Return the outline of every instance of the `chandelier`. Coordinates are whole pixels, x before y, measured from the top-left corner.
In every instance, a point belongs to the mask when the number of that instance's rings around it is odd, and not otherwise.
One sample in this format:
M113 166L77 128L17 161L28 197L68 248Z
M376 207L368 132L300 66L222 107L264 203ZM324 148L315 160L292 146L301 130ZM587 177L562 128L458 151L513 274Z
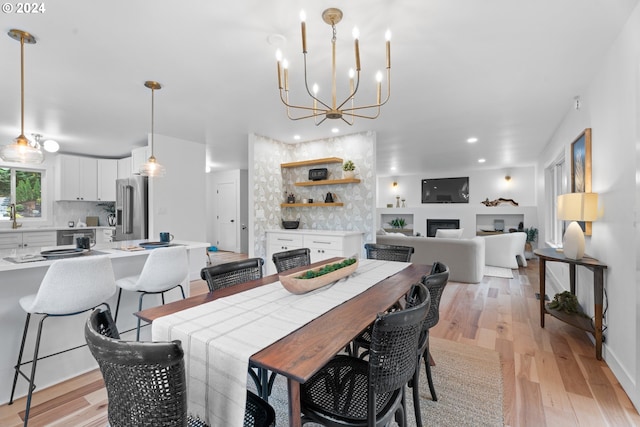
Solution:
M355 27L353 31L355 55L355 70L349 69L349 93L339 104L337 100L336 77L336 42L337 36L336 25L341 21L343 14L341 10L336 8L328 8L322 14L323 21L332 26L331 53L331 101L327 103L318 98L318 87L315 83L310 90L307 75L307 48L305 14L301 12L302 51L304 60L304 79L306 91L313 101L309 106L291 104L289 100L289 73L287 59L283 60L280 50L276 51L278 82L281 101L285 104L288 118L294 120L313 118L317 126L327 119L340 119L352 126L355 118L376 119L380 113L380 107L386 103L390 96L390 30L386 31L386 58L387 90L386 99L381 100L383 75L379 70L376 76L377 84L377 98L375 104L355 106L355 96L359 88L360 76L359 32ZM294 117L291 113L295 109L300 115Z
M152 96L151 97L151 154L146 163L145 163L140 167L139 171L142 176L157 177L163 177L166 171L164 166L158 163L154 155L154 91L161 89L161 84L154 81L147 81L143 84L148 88L151 89Z
M20 42L21 48L21 60L20 64L21 68L21 133L11 144L0 146L0 157L3 161L33 164L38 164L43 162L44 156L40 146L39 141L32 141L26 138L24 134L24 43L35 44L36 42L35 38L27 32L15 29L11 29L7 34L12 38Z

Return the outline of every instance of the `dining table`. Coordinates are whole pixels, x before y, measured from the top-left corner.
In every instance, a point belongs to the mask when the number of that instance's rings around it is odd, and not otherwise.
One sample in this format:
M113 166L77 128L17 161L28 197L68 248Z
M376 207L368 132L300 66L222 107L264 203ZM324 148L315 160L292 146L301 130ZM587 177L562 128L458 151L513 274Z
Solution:
M280 295L289 304L294 300L294 313L288 318L284 307L273 311L281 321L276 328L282 328L282 333L263 347L258 343L263 339L261 335L239 339L261 348L251 350L245 365L244 386L246 389L246 365L263 368L283 376L287 379L289 426L301 426L300 386L325 365L330 359L343 350L383 312L389 309L409 291L412 285L430 272L430 265L371 260L360 260L360 264L354 274L339 282L328 286L333 294L339 295L337 302L330 304L326 301L329 290L321 288L304 295L285 295L277 274L138 312L136 316L152 324L154 340L179 338L188 341L185 351L186 364L194 363L186 382L198 383L209 374L209 366L200 367L188 358L199 359L201 364L214 365L213 369L224 375L228 368L209 353L198 356L195 349L220 341L228 343L221 346L225 352L230 346L226 332L220 333L226 320L218 322L228 309L236 315L238 302L254 304L255 310L245 310L242 327L253 322L265 327L259 313L263 310L260 300L266 295ZM189 400L190 413L196 407L195 413L200 417L207 404L202 399L220 399L227 388L239 387L240 379L226 384L216 391L196 386L198 396ZM301 270L340 260L331 258L296 270ZM225 425L218 419L208 420L213 425ZM234 397L223 404L236 404ZM207 336L204 343L193 341ZM238 327L238 321L234 319L233 328ZM314 313L307 316L307 310Z

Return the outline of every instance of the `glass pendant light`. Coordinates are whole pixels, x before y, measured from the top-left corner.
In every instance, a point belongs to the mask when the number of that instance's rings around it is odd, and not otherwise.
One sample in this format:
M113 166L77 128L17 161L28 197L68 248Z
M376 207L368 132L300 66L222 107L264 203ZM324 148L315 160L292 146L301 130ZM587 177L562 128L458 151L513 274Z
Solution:
M43 153L38 142L31 141L25 137L24 132L24 43L35 44L36 42L35 38L27 32L15 29L11 29L7 34L12 38L20 42L21 46L21 133L11 144L0 146L0 158L5 161L12 162L34 164L42 163L44 159Z
M141 166L139 171L141 176L158 177L162 177L165 175L166 171L164 166L158 163L154 155L154 91L161 89L160 83L153 81L146 81L145 86L151 89L152 94L151 109L151 154L146 163Z

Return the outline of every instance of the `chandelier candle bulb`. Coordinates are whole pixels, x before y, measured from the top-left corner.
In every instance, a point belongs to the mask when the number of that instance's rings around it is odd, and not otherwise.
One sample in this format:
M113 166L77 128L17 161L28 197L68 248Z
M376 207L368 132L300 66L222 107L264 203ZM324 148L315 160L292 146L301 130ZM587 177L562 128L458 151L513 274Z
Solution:
M356 71L361 71L360 63L359 46L359 30L355 26L352 33L353 34L355 46L355 53Z
M306 15L304 11L301 11L300 14L301 25L302 41L302 49L303 53L307 54L306 37L306 22L305 24L306 19Z
M283 62L284 83L284 87L285 91L288 91L289 90L288 71L288 61L285 59Z
M386 68L389 69L390 67L390 42L391 34L390 30L387 30L385 34L386 44Z

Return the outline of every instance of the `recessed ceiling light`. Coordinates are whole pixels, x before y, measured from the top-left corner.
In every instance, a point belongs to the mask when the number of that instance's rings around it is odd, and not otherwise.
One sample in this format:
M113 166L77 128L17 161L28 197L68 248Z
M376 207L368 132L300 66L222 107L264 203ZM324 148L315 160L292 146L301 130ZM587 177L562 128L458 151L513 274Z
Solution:
M392 166L391 168L390 166L390 171L394 172L395 171L398 169L394 166Z
M300 135L295 134L293 138L295 139L293 140L300 140L301 136L300 138Z
M478 138L474 137L471 137L467 139L467 143L474 143L478 141Z
M339 129L337 128L332 128L332 133L338 133L339 131Z
M478 163L485 163L486 161L487 160L483 158L479 158L481 159L478 159Z

